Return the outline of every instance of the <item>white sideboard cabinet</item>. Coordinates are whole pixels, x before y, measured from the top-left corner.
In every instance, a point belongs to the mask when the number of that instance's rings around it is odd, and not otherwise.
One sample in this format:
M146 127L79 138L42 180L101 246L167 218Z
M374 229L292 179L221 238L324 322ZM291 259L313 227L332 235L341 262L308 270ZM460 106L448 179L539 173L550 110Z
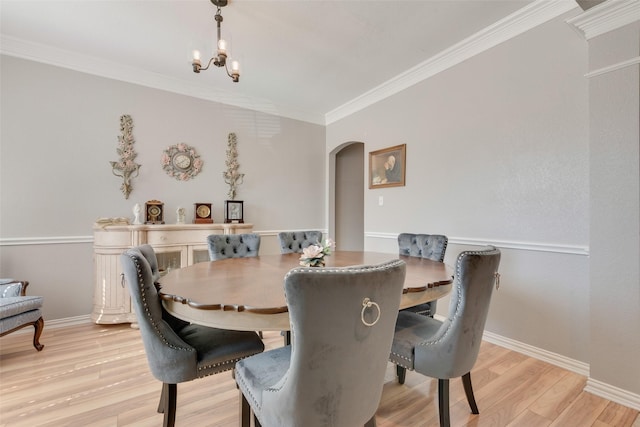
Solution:
M152 225L94 225L94 293L92 319L97 324L136 323L135 314L132 309L130 297L120 264L120 256L126 249L144 244L150 244L156 252L159 268L162 275L175 268L185 267L198 262L209 261L207 236L213 234L239 234L252 232L253 224L239 223L227 223L223 224L174 224Z

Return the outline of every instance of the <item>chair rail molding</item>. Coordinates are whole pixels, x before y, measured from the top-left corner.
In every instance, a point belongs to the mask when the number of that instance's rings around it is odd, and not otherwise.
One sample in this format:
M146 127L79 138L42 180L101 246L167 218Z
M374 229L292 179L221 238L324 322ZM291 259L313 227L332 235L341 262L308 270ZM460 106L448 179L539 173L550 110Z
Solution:
M569 254L584 256L589 256L589 247L576 245L563 245L551 243L546 243L519 241L510 241L487 238L483 239L467 237L448 237L448 244L468 245L475 246L483 246L492 245L502 249L508 249ZM365 232L365 238L387 239L396 240L399 233Z
M14 246L37 245L64 244L93 243L93 236L55 236L53 237L24 237L0 238L0 246Z

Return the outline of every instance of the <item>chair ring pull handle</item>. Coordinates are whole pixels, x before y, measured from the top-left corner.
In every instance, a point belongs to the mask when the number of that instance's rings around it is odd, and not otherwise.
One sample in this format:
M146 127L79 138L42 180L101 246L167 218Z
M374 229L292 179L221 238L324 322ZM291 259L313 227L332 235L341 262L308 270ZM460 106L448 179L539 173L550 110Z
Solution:
M364 325L368 326L372 326L376 324L380 318L380 309L379 305L375 302L371 301L369 298L365 298L362 303L363 307L361 313L361 320ZM367 322L364 317L365 311L368 307L369 308L373 306L375 306L377 310L377 315L376 319L372 322Z

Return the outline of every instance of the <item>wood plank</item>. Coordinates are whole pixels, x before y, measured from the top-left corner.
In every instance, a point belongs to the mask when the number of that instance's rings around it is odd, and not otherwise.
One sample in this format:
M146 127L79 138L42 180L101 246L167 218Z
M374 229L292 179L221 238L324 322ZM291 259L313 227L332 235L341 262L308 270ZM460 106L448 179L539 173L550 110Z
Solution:
M163 415L156 412L162 384L150 374L139 331L126 325L102 325L84 324L44 331L41 340L46 346L42 352L35 352L28 334L10 334L0 339L0 427L48 427L89 425L93 426L154 427L162 424ZM586 378L490 343L483 342L477 362L471 374L481 415L471 415L460 379L452 379L450 385L452 426L542 427L553 426L572 427L640 427L638 412L582 391ZM438 427L438 409L437 380L407 371L407 382L400 386L395 378L395 366L388 364L382 398L377 414L377 427ZM178 385L177 425L224 427L238 425L238 392L231 372L226 372ZM267 349L281 346L283 341L279 332L264 332Z

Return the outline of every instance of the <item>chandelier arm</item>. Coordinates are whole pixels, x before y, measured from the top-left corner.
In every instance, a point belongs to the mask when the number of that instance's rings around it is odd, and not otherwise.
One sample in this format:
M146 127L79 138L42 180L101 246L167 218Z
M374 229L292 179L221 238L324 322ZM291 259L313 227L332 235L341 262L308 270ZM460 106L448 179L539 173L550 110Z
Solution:
M226 63L225 64L225 70L227 74L234 82L238 82L239 80L239 73L230 73L229 70L228 66L228 62Z
M198 69L198 73L200 71L204 71L208 70L211 64L218 58L214 57L211 57L208 62L206 67L201 67L201 65Z

